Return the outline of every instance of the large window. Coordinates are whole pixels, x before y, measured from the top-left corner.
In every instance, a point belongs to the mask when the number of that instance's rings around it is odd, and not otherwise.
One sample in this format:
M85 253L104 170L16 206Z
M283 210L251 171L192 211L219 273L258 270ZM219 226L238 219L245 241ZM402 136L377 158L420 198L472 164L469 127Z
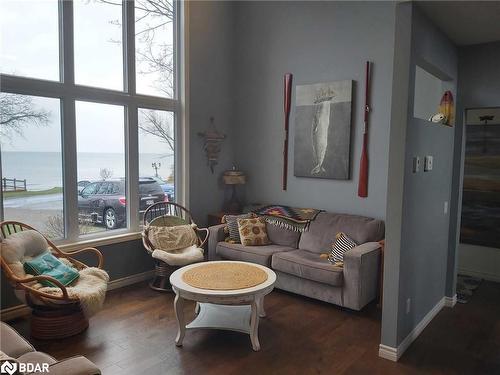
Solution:
M178 4L173 0L142 0L132 1L110 0L26 0L1 0L0 5L0 174L2 185L0 200L0 219L27 222L53 239L67 242L138 231L142 212L151 204L161 201L173 201L178 197L176 144L179 124L179 91L176 86L178 63Z

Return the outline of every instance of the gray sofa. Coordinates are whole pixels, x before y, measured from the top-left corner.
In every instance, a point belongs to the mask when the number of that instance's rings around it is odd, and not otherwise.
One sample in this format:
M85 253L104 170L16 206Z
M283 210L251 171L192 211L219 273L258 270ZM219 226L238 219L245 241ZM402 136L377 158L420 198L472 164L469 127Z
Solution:
M93 363L83 356L77 356L58 361L52 357L45 353L38 351L14 329L5 323L0 322L0 351L4 353L2 356L2 361L36 364L40 366L48 365L49 374L54 375L101 375L100 371ZM28 373L34 375L42 374L42 372L37 371Z
M380 246L378 242L384 238L384 225L383 221L361 216L321 212L311 224L307 231L300 233L286 230L267 223L268 236L272 244L265 246L247 246L225 242L224 224L210 227L208 260L218 260L222 259L244 261L256 263L272 268L277 274L277 288L306 296L355 310L360 310L377 297L380 271ZM345 232L360 245L345 253L343 267L336 267L319 254L329 253L337 232Z

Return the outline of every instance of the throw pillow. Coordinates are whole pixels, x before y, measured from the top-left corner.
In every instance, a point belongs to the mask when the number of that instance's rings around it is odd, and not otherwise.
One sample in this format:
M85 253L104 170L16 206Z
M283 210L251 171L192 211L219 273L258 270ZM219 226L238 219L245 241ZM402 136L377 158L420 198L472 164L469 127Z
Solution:
M179 225L170 227L162 226L149 226L147 231L149 240L155 249L159 249L165 251L171 251L185 248L197 244L198 238L193 226L194 225Z
M264 219L260 217L256 218L238 219L238 226L239 232L241 239L241 243L246 246L257 246L270 244L266 228L266 223Z
M344 254L346 252L357 246L356 242L342 232L337 233L335 242L332 244L332 248L328 260L333 263L343 262Z
M253 213L245 213L247 214L235 215L225 215L223 219L226 222L229 233L229 239L235 243L240 243L241 241L239 232L238 227L238 219L245 219L253 217Z
M60 260L49 252L44 252L44 253L25 261L24 266L26 273L34 275L40 275L51 276L60 282L66 287L79 277L79 272L75 269L65 264ZM46 279L39 282L44 286L53 287L58 287Z

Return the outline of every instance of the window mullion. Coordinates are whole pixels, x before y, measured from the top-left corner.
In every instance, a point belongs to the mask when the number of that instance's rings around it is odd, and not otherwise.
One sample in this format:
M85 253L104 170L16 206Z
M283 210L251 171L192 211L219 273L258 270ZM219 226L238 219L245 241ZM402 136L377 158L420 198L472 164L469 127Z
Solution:
M73 97L69 94L74 86L74 53L73 12L73 1L62 1L60 17L61 31L60 55L62 56L62 69L63 85L68 95L62 98L62 128L63 150L63 161L64 213L67 239L71 241L77 240L79 232L78 223L78 204L77 175L76 123L75 114L75 102Z
M126 135L125 139L126 145L126 160L127 182L127 204L129 228L133 231L139 231L139 174L138 137L138 110L136 105L133 104L126 107Z

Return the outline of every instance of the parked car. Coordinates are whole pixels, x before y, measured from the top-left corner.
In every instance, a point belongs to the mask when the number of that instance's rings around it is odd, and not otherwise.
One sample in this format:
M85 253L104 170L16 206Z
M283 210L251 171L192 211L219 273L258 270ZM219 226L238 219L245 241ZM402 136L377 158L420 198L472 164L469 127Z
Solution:
M173 202L175 198L175 189L173 184L168 183L159 177L150 177L153 178L159 184L168 198L168 201Z
M78 181L77 185L78 193L80 193L85 187L91 183L91 181L85 180L81 180L83 181Z
M84 222L88 222L102 224L108 229L116 229L126 224L126 205L125 182L124 178L117 180L113 180L93 182L89 183L79 194L78 205L79 215L79 219ZM139 178L139 210L141 214L151 205L165 200L165 195L159 184L153 178Z

